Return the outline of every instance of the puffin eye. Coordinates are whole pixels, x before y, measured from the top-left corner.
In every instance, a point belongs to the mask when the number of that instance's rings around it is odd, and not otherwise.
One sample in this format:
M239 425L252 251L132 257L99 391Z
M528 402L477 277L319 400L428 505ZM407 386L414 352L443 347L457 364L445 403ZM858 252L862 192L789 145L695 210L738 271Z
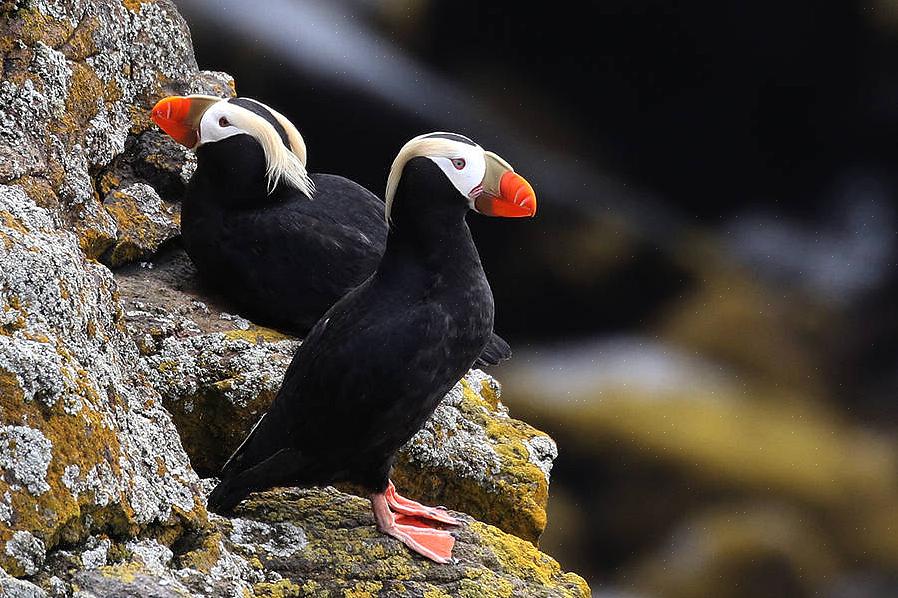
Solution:
M218 123L220 127L226 127L230 126L230 123L227 118L223 116L219 119Z
M461 170L465 167L466 163L464 159L461 158L451 159L453 165L457 170Z

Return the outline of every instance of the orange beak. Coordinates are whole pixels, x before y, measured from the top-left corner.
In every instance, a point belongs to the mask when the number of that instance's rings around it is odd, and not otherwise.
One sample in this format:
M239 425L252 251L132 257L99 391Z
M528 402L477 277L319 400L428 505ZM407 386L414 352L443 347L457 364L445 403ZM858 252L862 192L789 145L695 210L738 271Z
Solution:
M522 177L516 173L510 170L503 173L499 183L499 192L498 196L490 194L485 192L475 199L475 209L483 215L505 217L533 217L536 212L536 200L535 193L531 185Z
M194 148L199 140L199 124L203 114L212 104L222 99L209 96L169 96L156 103L151 112L151 118L161 129L179 143L189 148Z

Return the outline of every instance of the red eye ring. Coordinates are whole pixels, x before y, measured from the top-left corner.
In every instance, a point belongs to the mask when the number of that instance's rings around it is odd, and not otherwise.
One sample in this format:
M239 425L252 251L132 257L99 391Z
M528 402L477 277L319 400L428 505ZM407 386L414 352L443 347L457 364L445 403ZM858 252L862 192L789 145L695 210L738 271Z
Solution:
M222 116L219 120L218 123L220 127L226 127L230 126L230 123L226 117Z
M466 165L466 163L464 159L460 158L455 158L457 159L452 159L451 161L456 170L462 170Z

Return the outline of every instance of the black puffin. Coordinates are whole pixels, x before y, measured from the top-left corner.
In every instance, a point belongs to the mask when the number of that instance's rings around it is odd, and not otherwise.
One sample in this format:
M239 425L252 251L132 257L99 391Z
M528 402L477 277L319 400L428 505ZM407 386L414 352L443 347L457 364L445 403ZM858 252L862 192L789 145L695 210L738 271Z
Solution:
M279 112L253 99L194 95L166 97L155 105L151 114L157 125L178 142L195 150L198 166L190 181L182 203L181 223L183 244L203 279L253 320L299 336L306 334L328 308L371 275L385 249L387 227L383 217L384 203L367 189L344 177L327 174L309 174L306 169L306 145L296 127ZM511 356L509 345L500 337L494 335L476 365L494 365Z
M441 526L459 523L442 509L427 507L400 496L388 478L395 453L419 430L451 387L468 371L490 339L494 315L493 297L465 219L469 208L491 216L524 217L536 214L534 189L503 160L462 135L450 133L433 133L414 138L401 149L392 166L387 185L385 211L390 225L385 254L371 277L336 303L313 328L296 353L273 404L222 469L221 481L209 496L208 507L218 513L228 512L251 492L277 486L305 486L350 483L368 492L378 528L427 558L443 563L450 561L454 537Z

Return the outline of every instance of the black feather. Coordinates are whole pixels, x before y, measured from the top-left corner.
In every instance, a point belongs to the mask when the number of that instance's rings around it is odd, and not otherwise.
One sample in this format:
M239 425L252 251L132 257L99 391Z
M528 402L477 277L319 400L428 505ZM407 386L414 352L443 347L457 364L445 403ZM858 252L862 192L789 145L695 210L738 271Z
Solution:
M260 145L250 135L239 135L203 145L197 149L198 167L190 182L182 206L181 224L184 246L203 279L252 321L302 337L334 303L372 274L385 250L388 227L384 219L384 203L370 191L348 179L330 174L311 174L316 190L312 201L295 189L282 183L270 195L267 190L265 157ZM497 336L491 347L497 347L483 363L491 365L501 359L502 349L508 345ZM251 100L230 100L264 115L266 111ZM269 112L268 119L276 123Z
M407 163L396 197L392 227L383 259L371 277L335 304L313 328L295 355L276 398L267 413L222 473L222 481L210 499L210 509L227 509L248 492L276 485L321 485L350 481L375 492L384 490L395 453L421 428L443 397L473 364L491 338L494 312L492 295L464 217L468 206L431 161L418 158Z

